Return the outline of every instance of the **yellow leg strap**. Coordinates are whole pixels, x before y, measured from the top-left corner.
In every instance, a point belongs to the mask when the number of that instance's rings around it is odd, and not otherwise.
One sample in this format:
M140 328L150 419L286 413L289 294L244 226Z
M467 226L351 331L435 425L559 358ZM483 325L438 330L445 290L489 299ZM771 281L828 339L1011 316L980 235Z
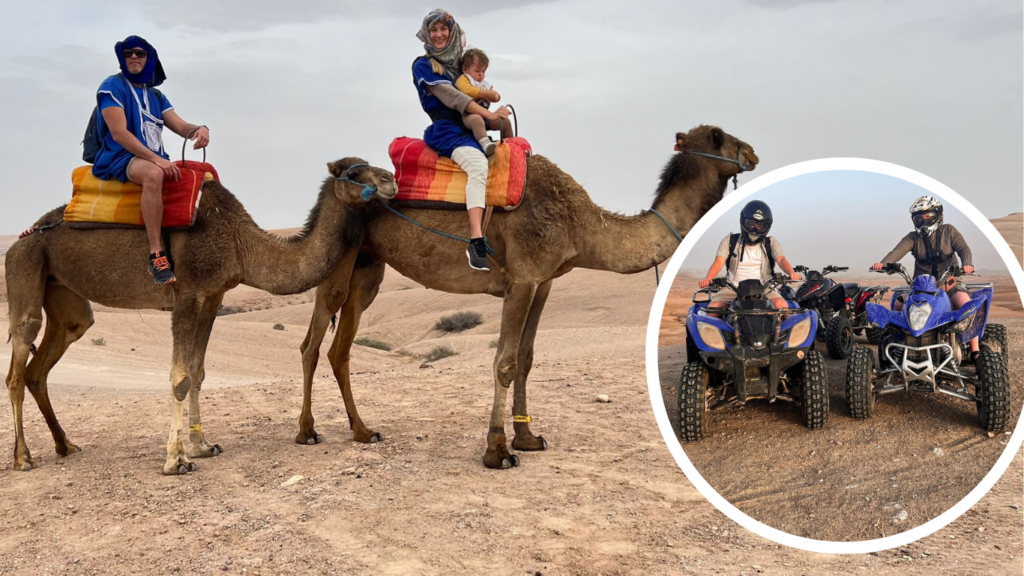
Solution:
M528 423L532 422L532 416L528 415L513 415L513 423Z
M201 424L195 424L189 426L190 431L198 432L202 432L202 428Z

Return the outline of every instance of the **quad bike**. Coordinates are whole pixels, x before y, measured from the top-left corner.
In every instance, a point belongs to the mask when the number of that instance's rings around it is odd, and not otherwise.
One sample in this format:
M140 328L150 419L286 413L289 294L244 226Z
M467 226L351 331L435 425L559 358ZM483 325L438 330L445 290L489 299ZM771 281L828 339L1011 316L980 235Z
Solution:
M834 272L847 271L848 267L827 266L820 271L811 270L804 266L796 266L794 270L805 275L805 281L795 292L788 286L780 288L780 294L785 298L794 300L802 307L816 310L818 314L819 331L817 340L824 341L830 357L834 359L842 359L849 358L853 350L854 336L860 330L870 343L877 344L881 332L868 326L865 312L867 302L879 302L889 287L883 286L862 287L855 283L838 283L826 276Z
M783 400L800 405L803 423L810 429L822 428L828 419L829 399L826 371L821 353L812 349L818 324L816 311L796 308L776 310L767 294L789 280L787 275L777 274L763 286L758 280L746 280L734 285L721 278L714 279L710 287L696 291L686 320L688 364L683 369L678 387L679 421L682 440L695 441L707 437L709 411L754 399ZM724 288L736 291L736 298L728 308L722 310L724 319L709 314L709 299L698 300L698 295L715 293Z
M881 331L878 353L879 368L875 369L873 354L868 347L856 347L848 363L846 375L846 395L853 418L863 419L872 416L876 395L905 391L941 393L976 403L978 423L987 431L1001 430L1010 423L1010 378L1006 359L1007 339L1005 326L987 323L993 292L992 283L965 284L972 299L957 310L953 310L945 290L965 274L962 268L951 267L938 281L931 275L922 275L912 279L900 264L887 264L881 272L902 275L908 287L894 289L892 303L901 294L906 295L902 311L894 311L873 303L868 304L866 314L871 326ZM973 372L964 369L963 364L969 353L969 340L981 336L980 351Z

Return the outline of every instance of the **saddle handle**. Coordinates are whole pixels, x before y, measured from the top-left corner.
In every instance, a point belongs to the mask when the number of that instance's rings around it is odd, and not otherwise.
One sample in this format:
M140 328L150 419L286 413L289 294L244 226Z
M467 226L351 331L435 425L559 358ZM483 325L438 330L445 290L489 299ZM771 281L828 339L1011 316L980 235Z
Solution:
M190 137L201 128L205 126L201 126L190 132L184 139L182 144L181 161L183 165L185 162L185 153L187 144L190 140ZM206 164L206 147L202 148L203 158L202 162Z

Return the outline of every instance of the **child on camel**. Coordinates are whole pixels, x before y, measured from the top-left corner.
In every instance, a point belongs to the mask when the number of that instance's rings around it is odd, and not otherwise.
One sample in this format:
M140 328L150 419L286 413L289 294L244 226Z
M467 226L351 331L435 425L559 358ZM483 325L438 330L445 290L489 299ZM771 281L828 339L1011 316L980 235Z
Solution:
M461 68L463 73L457 80L455 84L457 89L474 99L483 108L488 109L491 102L500 102L500 95L485 79L486 71L490 62L487 56L481 49L473 48L465 51L462 58ZM512 136L511 127L508 122L504 122L504 129L500 120L493 120L489 122L479 115L468 112L463 115L463 124L471 130L487 156L493 155L495 148L495 144L487 134L487 130L503 130L504 137Z

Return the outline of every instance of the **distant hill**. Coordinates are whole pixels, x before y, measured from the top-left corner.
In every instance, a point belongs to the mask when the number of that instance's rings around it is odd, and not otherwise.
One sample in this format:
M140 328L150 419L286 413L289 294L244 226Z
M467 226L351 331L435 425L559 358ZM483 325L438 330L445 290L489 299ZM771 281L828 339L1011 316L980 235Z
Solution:
M1004 217L990 220L1010 246L1016 256L1017 260L1024 266L1024 213L1014 213Z

